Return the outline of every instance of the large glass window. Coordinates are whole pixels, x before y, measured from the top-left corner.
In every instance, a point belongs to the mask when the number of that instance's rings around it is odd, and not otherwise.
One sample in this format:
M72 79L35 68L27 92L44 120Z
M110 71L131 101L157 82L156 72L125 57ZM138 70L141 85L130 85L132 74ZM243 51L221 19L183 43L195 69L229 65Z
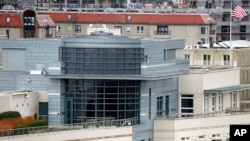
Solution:
M128 80L96 80L69 79L65 80L62 80L65 85L65 91L66 97L66 101L72 101L70 102L66 102L65 111L68 112L66 115L72 115L66 118L66 123L78 123L82 121L85 117L92 118L108 118L112 117L114 119L119 119L132 118L137 117L139 120L140 100L140 81ZM70 104L72 105L66 105Z
M68 74L85 74L108 75L115 75L119 74L126 75L136 74L140 74L140 66L143 61L144 58L143 53L143 49L141 48L86 48L79 48L63 47L62 50L62 60L65 64L65 73Z

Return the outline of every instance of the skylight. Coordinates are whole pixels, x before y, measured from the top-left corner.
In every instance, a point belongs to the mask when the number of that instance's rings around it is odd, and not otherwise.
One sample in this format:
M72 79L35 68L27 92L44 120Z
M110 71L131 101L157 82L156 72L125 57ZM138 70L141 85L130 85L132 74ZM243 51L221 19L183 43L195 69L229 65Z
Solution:
M11 22L10 21L10 17L7 17L6 20L7 23Z

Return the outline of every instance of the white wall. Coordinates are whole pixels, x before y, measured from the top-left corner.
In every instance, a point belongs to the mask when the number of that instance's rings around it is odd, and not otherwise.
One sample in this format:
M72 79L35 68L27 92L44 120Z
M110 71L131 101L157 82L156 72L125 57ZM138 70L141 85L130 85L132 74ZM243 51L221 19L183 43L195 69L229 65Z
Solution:
M28 135L19 136L13 137L4 138L5 141L75 141L73 140L82 141L80 140L85 141L132 141L132 126L128 126L124 127L116 128L109 127L111 128L95 128L91 129L71 130L58 132L44 133L43 133Z
M22 92L18 91L14 92L14 91L12 92L2 92L0 96L0 100L1 104L0 112L11 111L19 111L22 117L28 116L32 116L36 113L38 113L38 110L39 96L37 92Z

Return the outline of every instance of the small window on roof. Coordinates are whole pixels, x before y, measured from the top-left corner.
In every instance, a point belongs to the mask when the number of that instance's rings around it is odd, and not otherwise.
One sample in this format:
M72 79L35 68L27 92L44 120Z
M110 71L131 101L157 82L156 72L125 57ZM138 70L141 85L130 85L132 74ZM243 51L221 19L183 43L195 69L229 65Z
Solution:
M48 20L44 18L44 19L41 20L45 23L48 23Z
M10 17L7 17L6 22L9 23L10 21Z
M68 15L68 20L72 19L71 18L71 14Z

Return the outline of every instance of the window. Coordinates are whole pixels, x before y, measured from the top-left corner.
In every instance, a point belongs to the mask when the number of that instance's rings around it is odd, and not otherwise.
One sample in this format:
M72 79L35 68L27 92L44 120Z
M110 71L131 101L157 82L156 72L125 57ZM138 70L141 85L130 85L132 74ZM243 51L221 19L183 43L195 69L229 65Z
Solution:
M115 29L120 29L120 33L122 34L122 26L114 26Z
M225 66L229 66L230 64L230 55L223 55L223 65Z
M169 96L167 96L169 95L165 96L165 112L166 110L165 114L167 117L170 111L169 106Z
M200 139L205 139L205 135L201 135L196 138Z
M230 26L221 26L221 32L230 32Z
M127 32L130 32L131 31L131 27L127 27Z
M208 65L209 67L211 59L211 55L205 55L207 54L203 55L203 65Z
M162 110L163 106L163 97L161 96L162 97L157 97L157 116L162 116L162 114L163 108Z
M61 32L61 26L59 24L56 28L56 30L57 32Z
M240 40L246 40L246 34L240 34Z
M208 95L206 93L204 96L204 113L207 113L208 111Z
M232 93L232 108L236 108L237 106L237 92L235 91L233 92Z
M246 31L246 25L241 25L240 28L240 32L241 32L245 33Z
M141 33L139 34L143 33L143 31L144 27L142 26L137 26L137 33Z
M185 58L190 59L190 54L185 54L184 56Z
M75 25L75 33L80 33L81 31L81 25Z
M24 17L24 25L27 26L34 26L35 22L34 17Z
M205 27L201 27L200 35L201 33L201 35L205 35L206 33L206 28Z
M149 119L151 119L151 88L149 88Z
M212 140L210 141L221 141L220 136L220 134L212 134Z
M157 26L157 30L156 34L159 35L167 35L169 33L168 30L168 26Z
M186 95L182 94L181 97L181 113L193 113L193 104L194 106L193 101L193 95Z
M218 110L221 111L222 111L222 94L220 94L222 93L218 94Z
M211 109L212 107L212 111L213 113L216 109L216 96L214 92L212 95L212 105Z
M190 139L190 137L183 137L182 136L181 141L189 141Z

